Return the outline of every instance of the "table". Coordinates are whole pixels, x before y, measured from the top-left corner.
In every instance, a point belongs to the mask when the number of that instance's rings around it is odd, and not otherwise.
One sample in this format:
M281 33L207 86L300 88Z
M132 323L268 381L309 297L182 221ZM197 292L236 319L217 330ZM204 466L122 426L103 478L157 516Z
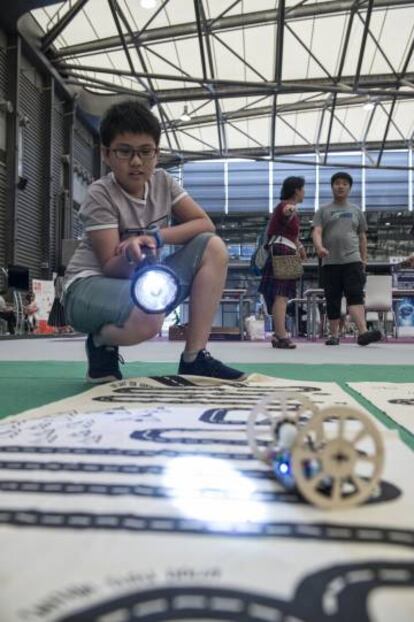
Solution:
M239 326L240 334L240 338L243 342L244 338L244 323L246 315L246 309L248 309L250 305L251 300L245 297L247 293L247 289L224 289L221 299L219 301L219 305L223 307L228 304L233 304L237 305L238 322ZM188 305L188 300L182 303L182 305Z
M238 308L238 315L240 334L240 339L244 341L244 331L245 309L245 305L251 302L245 298L247 291L246 289L225 289L220 300L219 304L224 305L230 303L237 304Z

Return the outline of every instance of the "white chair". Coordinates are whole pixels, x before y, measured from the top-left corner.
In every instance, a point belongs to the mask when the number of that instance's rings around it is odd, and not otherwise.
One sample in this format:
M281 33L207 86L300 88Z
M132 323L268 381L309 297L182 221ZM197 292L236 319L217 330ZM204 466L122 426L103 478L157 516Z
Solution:
M377 321L382 326L385 337L387 334L387 320L391 319L393 324L395 337L398 337L398 327L392 303L392 275L368 275L365 290L365 303L366 317L367 321Z

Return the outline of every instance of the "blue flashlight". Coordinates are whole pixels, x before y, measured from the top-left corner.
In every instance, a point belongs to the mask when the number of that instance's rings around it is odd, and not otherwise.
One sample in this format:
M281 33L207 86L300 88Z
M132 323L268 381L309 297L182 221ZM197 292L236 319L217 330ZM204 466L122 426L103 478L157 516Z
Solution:
M180 283L178 278L174 271L166 265L160 262L156 254L148 247L142 247L145 254L144 258L139 264L132 278L131 287L131 294L134 304L146 313L151 314L155 314L168 313L174 309L178 302L180 290Z

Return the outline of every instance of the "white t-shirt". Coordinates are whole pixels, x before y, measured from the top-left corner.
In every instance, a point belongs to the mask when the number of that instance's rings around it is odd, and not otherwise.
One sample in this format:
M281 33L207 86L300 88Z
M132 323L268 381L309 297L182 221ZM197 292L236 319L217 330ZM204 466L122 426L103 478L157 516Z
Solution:
M183 197L188 194L171 175L162 169L156 169L153 175L145 187L145 194L144 199L138 199L128 194L117 182L112 172L93 183L89 186L86 199L79 212L79 217L84 229L83 236L67 267L64 280L64 291L77 279L95 275L103 275L103 271L95 254L88 236L89 231L108 229L118 229L121 240L129 235L127 229L143 229L155 224L160 227L166 226L170 218L172 207Z

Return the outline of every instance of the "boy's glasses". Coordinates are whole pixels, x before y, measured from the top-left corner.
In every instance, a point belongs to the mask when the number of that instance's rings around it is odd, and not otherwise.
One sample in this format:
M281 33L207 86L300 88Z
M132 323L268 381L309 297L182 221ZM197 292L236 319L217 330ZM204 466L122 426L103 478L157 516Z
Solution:
M145 148L135 149L131 147L121 147L117 148L111 149L114 153L117 158L121 160L131 160L137 154L142 161L148 161L153 159L157 153L157 149L151 147Z

